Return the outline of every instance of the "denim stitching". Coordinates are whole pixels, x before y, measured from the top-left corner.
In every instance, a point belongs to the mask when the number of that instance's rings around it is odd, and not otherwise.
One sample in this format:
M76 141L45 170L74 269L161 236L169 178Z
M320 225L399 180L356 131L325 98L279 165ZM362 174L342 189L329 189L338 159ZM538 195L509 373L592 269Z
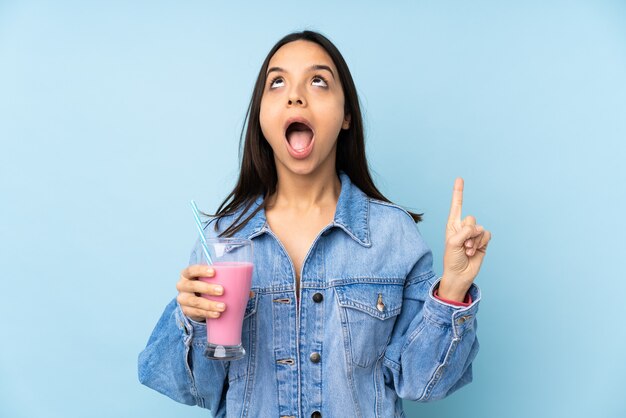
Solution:
M358 403L358 398L356 394L356 389L354 384L352 355L348 323L346 314L343 309L339 308L340 313L343 337L344 347L344 352L346 359L346 363L348 383L351 391L354 406L358 417L362 416Z

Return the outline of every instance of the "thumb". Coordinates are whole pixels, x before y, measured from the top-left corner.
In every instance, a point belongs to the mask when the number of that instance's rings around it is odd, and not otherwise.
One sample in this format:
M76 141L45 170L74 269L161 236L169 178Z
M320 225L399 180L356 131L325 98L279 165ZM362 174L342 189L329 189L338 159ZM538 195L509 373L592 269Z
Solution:
M481 248L477 249L473 256L473 258L477 260L479 266L481 265L486 254L486 252L485 248Z

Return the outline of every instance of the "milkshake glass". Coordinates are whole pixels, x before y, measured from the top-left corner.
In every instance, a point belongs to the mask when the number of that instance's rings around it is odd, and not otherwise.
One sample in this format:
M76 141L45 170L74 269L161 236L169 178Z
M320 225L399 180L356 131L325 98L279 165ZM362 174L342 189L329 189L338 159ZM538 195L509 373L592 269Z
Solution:
M212 262L211 266L215 272L214 277L199 277L198 279L210 284L219 284L224 288L221 296L202 294L205 298L218 302L223 302L227 307L218 318L206 318L207 334L207 348L204 355L209 359L224 360L235 360L241 358L245 355L245 351L241 344L242 328L245 311L250 295L252 281L253 263L252 241L246 239L230 238L214 238L206 240L207 246ZM203 253L201 263L209 265Z

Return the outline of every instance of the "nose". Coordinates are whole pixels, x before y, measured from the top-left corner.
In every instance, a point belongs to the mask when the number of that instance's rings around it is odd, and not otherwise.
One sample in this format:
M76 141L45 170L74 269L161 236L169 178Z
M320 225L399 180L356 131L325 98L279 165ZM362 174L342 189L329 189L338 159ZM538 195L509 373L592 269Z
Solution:
M288 101L287 103L289 107L294 106L304 106L306 105L306 101L298 86L294 86L294 88L289 92Z
M288 104L289 106L298 105L302 106L304 103L302 99L298 97L298 98L289 97Z

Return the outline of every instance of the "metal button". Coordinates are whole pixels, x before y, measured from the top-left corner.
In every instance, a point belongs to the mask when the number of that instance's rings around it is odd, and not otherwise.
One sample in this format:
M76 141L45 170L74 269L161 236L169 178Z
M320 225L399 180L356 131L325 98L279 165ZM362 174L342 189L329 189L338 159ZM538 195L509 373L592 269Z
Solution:
M310 361L314 363L319 363L321 359L321 357L319 353L315 352L310 355Z
M316 303L320 303L323 299L323 295L320 293L315 293L312 297L313 301Z
M320 412L318 411L316 411L311 414L311 418L322 418L322 416Z
M378 296L377 305L377 309L381 312L383 312L385 307L385 305L383 301L383 298L381 293L379 293Z

